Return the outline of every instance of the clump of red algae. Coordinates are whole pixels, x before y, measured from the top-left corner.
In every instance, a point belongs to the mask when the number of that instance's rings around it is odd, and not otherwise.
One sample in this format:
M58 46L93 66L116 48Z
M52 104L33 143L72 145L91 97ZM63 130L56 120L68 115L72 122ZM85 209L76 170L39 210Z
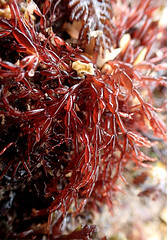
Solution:
M161 26L155 18L155 12L163 6L150 0L140 0L130 4L129 1L107 1L89 0L84 2L77 0L54 1L13 1L0 1L0 42L1 46L0 65L0 75L1 97L0 108L1 124L0 128L1 156L1 179L3 186L23 182L29 186L36 186L31 197L38 196L40 204L36 203L30 204L29 212L36 221L40 221L37 216L43 216L43 222L34 227L31 221L27 222L27 228L14 230L8 233L7 237L32 238L47 234L52 238L74 239L79 232L75 232L61 238L67 219L74 215L81 214L81 210L91 208L96 209L105 202L111 210L115 192L119 190L117 186L117 178L126 181L123 174L125 166L131 161L137 166L148 166L145 162L155 160L144 154L141 148L149 148L154 144L146 137L148 132L167 141L167 128L157 113L164 111L161 106L155 106L153 92L158 86L167 87L166 76L167 65L165 62L167 55L165 36L166 28ZM79 230L84 239L88 239L96 232L96 228L92 225ZM45 215L48 216L48 224L45 223ZM16 206L13 199L10 205Z

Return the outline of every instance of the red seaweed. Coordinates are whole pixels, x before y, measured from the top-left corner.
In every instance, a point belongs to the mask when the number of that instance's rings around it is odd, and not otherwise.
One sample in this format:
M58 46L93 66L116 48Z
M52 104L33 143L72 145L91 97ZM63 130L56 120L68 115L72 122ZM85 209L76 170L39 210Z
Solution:
M34 207L31 211L33 218L48 215L48 226L43 225L35 230L30 226L21 233L10 233L20 238L30 236L38 236L43 233L51 236L51 238L72 239L80 234L89 239L91 232L95 231L94 226L87 226L78 232L73 232L67 237L63 235L65 220L68 216L71 206L74 215L80 214L83 208L90 205L96 209L98 205L106 203L111 211L113 198L118 190L117 181L120 177L124 182L124 168L130 161L139 166L148 167L148 161L154 160L144 154L143 148L150 148L154 143L148 140L144 133L149 132L167 141L167 129L158 112L163 112L163 106L157 106L154 101L153 92L158 86L167 87L166 74L167 67L165 61L167 55L165 37L166 29L159 26L159 22L153 19L154 13L160 6L151 0L144 1L140 0L130 6L128 1L107 1L91 0L82 2L77 0L55 1L37 1L32 14L21 6L27 2L13 0L0 3L3 14L0 17L0 43L3 49L0 56L0 81L1 91L0 116L2 117L0 129L0 139L1 143L0 154L3 167L0 177L2 181L8 177L10 181L14 180L32 179L36 176L40 176L39 172L43 170L44 180L43 199L50 199L49 203ZM66 27L77 20L82 26L78 30L78 38L74 39ZM119 52L114 60L113 55L100 66L97 62L100 54L102 62L104 56L119 48ZM159 58L156 53L161 50L163 57ZM120 43L127 34L129 40ZM94 50L90 53L86 50L88 46ZM4 12L8 8L8 15Z

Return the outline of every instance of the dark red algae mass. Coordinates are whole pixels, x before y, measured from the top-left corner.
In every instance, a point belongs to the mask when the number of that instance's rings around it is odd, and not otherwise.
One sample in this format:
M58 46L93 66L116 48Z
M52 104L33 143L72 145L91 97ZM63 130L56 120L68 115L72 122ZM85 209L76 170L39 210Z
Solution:
M1 238L12 239L38 239L45 235L49 239L92 239L96 234L96 227L92 225L86 225L74 231L66 226L77 216L84 216L87 224L87 213L93 209L96 210L106 203L111 211L114 196L119 189L116 184L118 179L125 181L124 174L125 166L131 161L137 166L146 167L148 161L155 160L144 154L143 148L150 148L154 143L146 137L148 133L167 140L167 129L162 119L165 108L165 102L160 106L154 100L154 92L158 87L167 88L166 76L167 71L167 43L166 36L167 28L160 23L160 18L156 17L163 8L162 1L146 0L131 1L125 0L89 0L85 1L73 0L37 1L9 0L0 0L0 99L0 161L2 198L0 211L1 217Z

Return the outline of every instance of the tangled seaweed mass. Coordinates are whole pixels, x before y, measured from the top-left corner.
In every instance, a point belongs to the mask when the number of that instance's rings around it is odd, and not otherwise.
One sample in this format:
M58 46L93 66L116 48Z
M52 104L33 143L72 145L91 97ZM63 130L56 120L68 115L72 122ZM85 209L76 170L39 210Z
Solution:
M117 180L127 181L124 177L124 168L131 161L137 166L147 166L147 162L154 160L145 154L143 148L150 148L154 143L147 138L148 133L167 140L167 129L162 119L166 108L166 102L159 104L154 101L154 92L158 87L166 88L167 52L167 29L156 16L158 12L164 10L161 1L147 0L130 1L120 0L53 0L33 1L13 0L9 1L0 0L0 44L1 48L0 57L0 115L1 119L0 132L0 155L1 185L6 187L11 194L10 207L3 206L1 210L3 218L8 222L11 209L16 207L16 198L19 203L32 199L29 209L24 214L25 219L24 226L16 227L17 220L13 212L12 219L13 229L1 231L6 238L35 238L46 234L52 238L69 239L76 239L78 234L87 240L96 230L95 226L85 226L82 230L71 232L68 236L62 235L65 228L66 219L81 214L82 209L96 209L106 203L111 210L114 196L119 189L117 185ZM18 206L20 213L16 217L21 220L22 208ZM22 199L17 196L22 196L25 189L29 189Z

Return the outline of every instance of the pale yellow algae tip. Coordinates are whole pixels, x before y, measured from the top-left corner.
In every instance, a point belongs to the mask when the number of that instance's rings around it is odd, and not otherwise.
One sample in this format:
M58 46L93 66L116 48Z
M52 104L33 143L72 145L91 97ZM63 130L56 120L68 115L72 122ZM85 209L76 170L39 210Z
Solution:
M80 61L76 61L72 63L72 69L73 69L77 72L78 76L83 77L84 77L85 74L94 75L95 68L94 70L93 65L92 63L84 63Z

